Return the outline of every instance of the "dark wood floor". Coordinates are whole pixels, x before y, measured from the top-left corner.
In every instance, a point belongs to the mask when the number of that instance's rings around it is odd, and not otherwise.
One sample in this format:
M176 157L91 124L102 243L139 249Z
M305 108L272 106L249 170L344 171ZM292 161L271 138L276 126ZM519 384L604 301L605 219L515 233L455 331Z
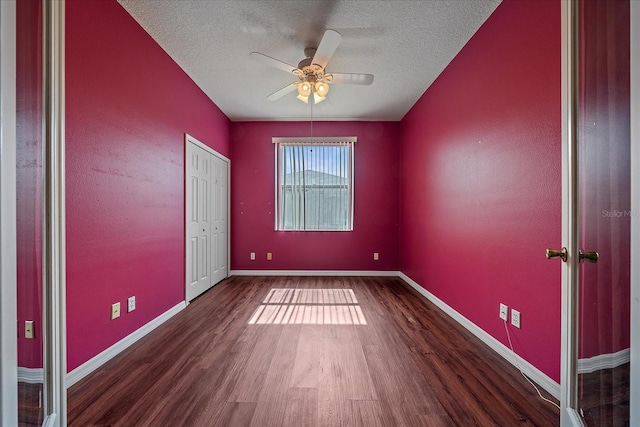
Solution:
M18 382L18 427L31 427L42 426L44 418L42 403L42 393L43 385L39 383L33 383Z
M197 299L176 316L68 390L69 426L412 426L472 426L559 425L559 411L540 399L518 371L398 278L230 277ZM310 289L296 294L270 293L272 289ZM339 289L352 289L354 294L343 292ZM328 288L335 291L311 291Z
M629 426L630 418L630 364L626 363L613 369L604 369L592 373L579 375L579 405L582 409L585 424L590 427L606 427Z

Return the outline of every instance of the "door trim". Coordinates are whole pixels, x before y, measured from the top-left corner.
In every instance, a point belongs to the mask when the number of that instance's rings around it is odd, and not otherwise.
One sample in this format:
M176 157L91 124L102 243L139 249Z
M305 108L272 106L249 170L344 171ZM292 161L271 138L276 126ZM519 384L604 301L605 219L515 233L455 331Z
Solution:
M16 303L17 299L16 264L16 1L0 1L0 61L2 65L0 69L0 242L0 314L2 322L0 329L0 425L17 425L18 416L17 389L17 312Z
M231 167L231 163L230 159L186 133L185 132L184 157L184 215L184 223L185 261L184 267L185 291L184 301L188 304L187 297L187 289L189 285L188 268L188 261L186 257L188 241L188 219L186 214L187 200L188 161L187 156L187 149L189 142L193 144L227 163L227 227L226 231L227 241L227 272L225 278L229 277L231 272L230 259L231 255L230 248L230 209Z
M561 426L578 426L583 425L575 408L577 404L577 284L577 258L573 255L578 253L576 224L571 219L577 211L577 141L575 113L577 100L575 74L577 67L576 29L575 8L577 3L572 1L562 1L561 6L561 96L562 160L562 246L567 247L569 255L567 262L562 263L561 296L561 383L560 410Z
M630 49L631 103L630 107L631 131L631 211L634 213L631 218L631 293L630 297L631 305L631 331L630 402L636 402L636 405L630 405L630 425L640 425L640 395L640 266L637 260L640 259L640 127L640 3L636 1L630 1Z
M43 175L44 179L43 226L43 344L45 382L44 405L45 415L44 426L66 426L67 406L66 379L67 372L66 355L66 237L65 224L66 220L65 207L65 0L51 2L43 1L43 74L44 160Z

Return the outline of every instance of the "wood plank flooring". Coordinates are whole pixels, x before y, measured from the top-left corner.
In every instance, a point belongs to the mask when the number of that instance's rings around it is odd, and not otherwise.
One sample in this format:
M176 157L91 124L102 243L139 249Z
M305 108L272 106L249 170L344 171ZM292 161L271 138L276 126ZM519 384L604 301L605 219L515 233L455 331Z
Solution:
M176 316L68 390L69 426L455 426L559 426L559 410L542 400L514 368L398 278L344 277L232 277L212 288ZM342 289L352 289L355 300L345 299ZM276 298L271 289L289 289Z
M579 375L579 404L584 414L584 424L590 427L606 427L629 426L630 418L630 362L614 368L601 370L591 373Z
M39 383L32 383L18 382L17 388L18 390L18 427L31 427L42 426L44 418L42 403L42 393L43 385Z

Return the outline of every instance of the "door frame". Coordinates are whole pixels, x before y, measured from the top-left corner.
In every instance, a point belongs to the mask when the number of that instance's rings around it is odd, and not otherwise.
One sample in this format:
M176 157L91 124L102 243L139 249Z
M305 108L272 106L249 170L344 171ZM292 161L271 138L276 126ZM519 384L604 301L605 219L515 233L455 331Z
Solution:
M67 389L66 385L67 369L66 334L66 234L65 175L65 13L66 5L65 0L49 1L43 0L43 102L44 144L43 191L44 195L43 224L43 346L45 380L44 385L46 389L44 403L45 412L44 427L67 426Z
M189 196L188 191L188 166L187 149L189 144L192 143L212 155L224 161L227 165L227 225L226 229L227 243L227 272L225 278L228 278L231 270L230 265L230 259L231 255L230 248L230 211L231 165L230 159L200 141L189 134L185 133L184 154L184 190L185 194L184 201L185 205L184 212L184 216L185 268L184 274L185 282L185 295L184 300L188 305L187 296L187 289L189 285L188 269L189 261L187 258L187 245L189 244L188 225L189 227L186 211Z
M576 223L570 219L577 213L577 142L575 113L576 109L575 76L577 53L577 41L575 37L575 5L578 0L561 1L561 90L562 166L562 241L561 245L567 248L569 255L567 260L561 266L561 305L562 309L561 320L561 358L560 417L562 426L581 426L582 422L576 410L577 402L577 319L578 298L577 285L578 259L573 255L578 253Z
M562 70L561 74L562 146L562 241L569 254L567 262L562 265L561 371L561 426L583 426L581 419L576 409L577 403L577 331L576 312L578 307L577 290L578 258L577 229L570 219L577 209L577 124L575 118L576 106L575 77L577 44L574 19L576 0L561 1L561 56ZM640 401L640 266L636 260L640 257L640 166L640 3L630 0L631 59L630 63L631 89L631 210L631 290L630 301L631 343L630 402ZM640 425L640 407L630 404L630 425Z
M640 259L640 3L636 1L630 1L630 38L630 46L631 56L630 60L631 92L630 116L631 120L631 211L634 213L631 218L631 294L630 298L631 304L630 312L631 324L631 344L630 357L631 361L630 378L630 402L640 402L640 266L637 260ZM630 405L630 425L640 425L640 405Z
M44 205L46 221L43 236L46 243L43 249L43 262L46 266L43 270L43 323L42 327L45 378L45 418L42 424L46 427L66 425L66 395L65 266L64 163L64 65L64 28L65 0L53 2L43 1L43 98L45 107L46 151L44 159L47 163L43 190L48 194ZM17 425L18 415L17 388L17 333L16 194L16 1L0 1L0 57L2 64L0 71L0 196L0 263L0 304L2 324L0 331L0 368L2 379L0 390L0 424L5 425Z
M0 339L0 425L17 425L18 416L17 395L17 329L16 234L16 0L0 1L0 72L0 244L0 314L1 318Z

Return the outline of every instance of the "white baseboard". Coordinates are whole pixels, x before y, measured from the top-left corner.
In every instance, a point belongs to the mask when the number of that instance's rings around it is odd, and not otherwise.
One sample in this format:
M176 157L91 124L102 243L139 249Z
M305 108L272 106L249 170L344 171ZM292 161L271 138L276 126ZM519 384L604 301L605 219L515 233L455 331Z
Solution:
M67 374L66 381L67 389L94 371L127 348L146 335L166 321L181 311L186 307L186 303L183 301L154 319L105 350L76 368Z
M384 277L399 277L399 271L371 271L323 270L231 270L228 276L351 276L362 276L373 277L377 276Z
M627 348L614 353L603 354L578 360L578 374L587 373L592 373L601 370L614 368L626 363L630 362L630 349Z
M44 381L44 368L32 368L18 367L17 372L17 376L18 382L28 383L32 384L43 383Z
M398 276L415 289L427 299L468 330L506 360L515 366L519 365L523 373L557 399L560 399L560 385L527 361L511 351L510 349L476 325L431 293L410 278L405 273L400 272Z

